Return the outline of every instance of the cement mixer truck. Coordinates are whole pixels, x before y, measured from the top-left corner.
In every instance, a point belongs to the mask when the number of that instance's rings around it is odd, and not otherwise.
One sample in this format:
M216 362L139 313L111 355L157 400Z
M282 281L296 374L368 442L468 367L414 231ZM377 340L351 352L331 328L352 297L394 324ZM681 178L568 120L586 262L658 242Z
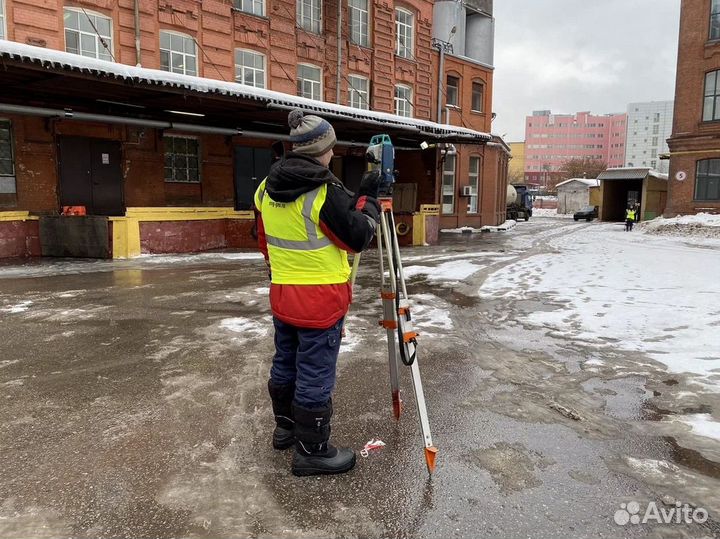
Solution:
M518 221L521 218L527 222L532 215L532 197L529 193L526 185L520 184L511 185L509 184L507 188L507 199L506 219Z

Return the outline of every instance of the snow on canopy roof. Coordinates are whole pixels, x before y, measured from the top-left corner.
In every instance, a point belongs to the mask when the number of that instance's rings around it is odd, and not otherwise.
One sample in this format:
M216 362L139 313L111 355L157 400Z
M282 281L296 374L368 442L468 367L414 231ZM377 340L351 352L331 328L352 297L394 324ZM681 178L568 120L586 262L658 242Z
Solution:
M609 180L621 180L644 179L648 176L663 180L668 180L668 175L649 168L631 168L615 168L604 171L598 175L598 180L606 181Z
M462 127L446 125L419 119L407 118L393 114L354 108L310 99L233 82L228 82L111 62L82 56L71 53L38 47L4 40L0 40L0 57L39 64L46 68L102 75L126 82L140 82L152 85L180 88L195 92L235 97L258 101L265 105L269 104L299 108L315 112L368 123L378 123L390 125L397 128L415 131L440 138L452 136L466 138L470 142L484 143L492 140L489 134Z
M590 187L598 187L600 182L596 179L580 178L572 178L559 183L555 185L558 187L568 184L572 182L579 182L586 185Z

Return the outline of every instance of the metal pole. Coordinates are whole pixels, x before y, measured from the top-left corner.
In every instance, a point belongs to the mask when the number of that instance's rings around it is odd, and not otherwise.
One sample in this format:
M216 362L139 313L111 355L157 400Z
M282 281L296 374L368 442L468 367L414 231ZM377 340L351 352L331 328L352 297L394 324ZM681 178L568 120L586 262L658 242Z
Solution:
M439 49L439 66L438 75L437 98L437 107L436 122L441 125L442 121L442 82L444 70L445 48L441 42Z
M140 0L134 0L134 13L135 35L136 60L136 64L139 68L141 65L141 38L140 17L139 6Z
M336 104L340 104L341 92L341 82L342 60L342 0L338 0L337 25L337 61L336 84Z

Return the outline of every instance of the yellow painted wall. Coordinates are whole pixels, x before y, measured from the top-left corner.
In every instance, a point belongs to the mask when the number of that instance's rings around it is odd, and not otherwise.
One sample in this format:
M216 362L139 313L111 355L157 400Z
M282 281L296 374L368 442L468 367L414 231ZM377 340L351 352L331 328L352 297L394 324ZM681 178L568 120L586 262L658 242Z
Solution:
M510 142L509 144L511 151L511 155L512 157L509 162L509 167L508 174L509 172L510 183L519 183L515 178L523 178L524 183L525 157L525 142Z

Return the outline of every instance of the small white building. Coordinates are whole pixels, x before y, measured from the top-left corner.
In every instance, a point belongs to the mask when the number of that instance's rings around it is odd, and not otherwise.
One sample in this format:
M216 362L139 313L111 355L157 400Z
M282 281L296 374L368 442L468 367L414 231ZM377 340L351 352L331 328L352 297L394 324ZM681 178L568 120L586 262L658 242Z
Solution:
M598 179L572 178L557 184L556 189L557 189L558 205L557 214L572 214L584 207L590 205L590 188L600 186Z

